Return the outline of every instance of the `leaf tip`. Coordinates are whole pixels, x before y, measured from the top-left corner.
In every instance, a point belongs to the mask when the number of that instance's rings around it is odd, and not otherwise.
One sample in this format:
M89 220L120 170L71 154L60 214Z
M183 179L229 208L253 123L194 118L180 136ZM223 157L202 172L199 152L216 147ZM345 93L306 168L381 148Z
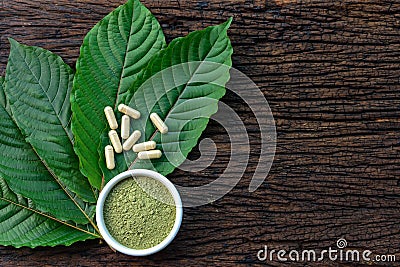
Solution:
M10 37L8 37L8 40L11 46L12 47L20 45L20 43L14 39Z
M222 24L223 25L225 30L227 30L230 26L233 20L233 17L230 17L227 21Z
M8 40L10 44L10 58L12 57L12 53L14 53L14 51L19 51L20 49L24 49L25 47L25 46L16 40L10 37L9 36Z

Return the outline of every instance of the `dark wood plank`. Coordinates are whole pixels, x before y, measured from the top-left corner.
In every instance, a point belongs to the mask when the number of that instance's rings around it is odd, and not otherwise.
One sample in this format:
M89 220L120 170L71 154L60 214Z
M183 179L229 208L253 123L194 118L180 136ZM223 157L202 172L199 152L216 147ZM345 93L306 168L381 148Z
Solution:
M253 0L205 1L155 1L145 0L146 4L161 22L169 41L190 31L221 22L231 16L235 17L230 33L235 51L233 58L234 66L252 78L262 90L272 109L276 122L278 136L277 149L274 164L266 182L255 193L249 193L247 189L260 149L259 131L255 120L249 109L232 94L225 96L223 101L234 108L246 122L246 127L251 134L252 154L247 172L235 189L222 199L206 206L186 209L182 228L177 238L165 251L147 258L136 258L114 253L104 244L93 241L75 244L70 247L27 249L0 248L0 266L65 265L72 266L163 265L180 266L205 264L225 266L241 264L250 265L259 263L255 254L264 244L277 249L310 249L334 247L337 238L346 237L351 248L362 250L369 249L377 253L395 254L400 261L400 161L399 157L400 115L400 2L393 0L384 1L356 0L337 1L321 0L286 0L266 1ZM29 1L24 0L4 1L0 2L0 73L4 73L8 52L7 36L27 44L41 46L59 54L73 67L78 56L79 46L86 32L100 19L123 1L86 0L82 1L51 0ZM174 182L188 186L198 184L200 180L210 180L225 167L229 159L229 144L216 123L211 123L204 136L213 138L219 149L218 158L208 170L190 175L179 170L170 176ZM328 261L308 266L337 266L337 263ZM272 266L281 266L278 261L266 263ZM307 266L302 262L293 266Z

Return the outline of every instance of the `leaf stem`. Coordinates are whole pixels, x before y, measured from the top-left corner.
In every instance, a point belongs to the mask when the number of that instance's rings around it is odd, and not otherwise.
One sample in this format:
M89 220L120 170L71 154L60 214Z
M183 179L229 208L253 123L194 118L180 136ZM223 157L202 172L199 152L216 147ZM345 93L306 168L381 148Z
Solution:
M78 208L83 214L91 225L92 225L96 232L100 235L100 232L97 226L90 218L82 208L75 200L68 191L59 180L55 174L42 158L40 156L37 152L35 148L32 146L33 151L35 152L42 162L52 176L66 194L71 200Z
M0 197L0 199L9 203L17 206L35 213L48 218L50 219L58 222L74 229L80 231L98 238L102 239L101 235L94 233L91 232L78 227L68 223L64 221L62 221L45 213L39 211L26 206L20 204L10 200L3 197Z

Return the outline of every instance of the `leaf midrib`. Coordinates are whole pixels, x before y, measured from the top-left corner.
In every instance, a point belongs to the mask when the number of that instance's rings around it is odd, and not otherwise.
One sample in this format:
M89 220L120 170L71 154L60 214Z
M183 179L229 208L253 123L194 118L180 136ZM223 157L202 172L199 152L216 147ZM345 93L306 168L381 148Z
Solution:
M133 29L132 25L134 21L135 5L135 3L133 2L131 22L129 26L129 36L126 43L126 49L124 55L124 60L122 68L120 75L120 78L118 84L118 88L116 94L116 100L114 104L114 110L115 110L119 101L120 100L118 100L121 89L121 86L124 75L123 75L125 70L128 56L127 55L129 52L129 43L132 37L132 29ZM122 11L121 9L120 13Z
M76 202L74 197L66 190L66 186L64 185L63 184L56 175L51 169L37 152L35 148L29 143L29 144L34 152L40 160L47 170L65 193L71 200L75 205L87 219L89 223L93 226L96 231L99 232L99 231L96 225L90 218L78 203ZM17 125L14 119L10 116L11 118L14 122Z
M55 107L49 97L46 91L44 86L41 82L39 77L37 77L30 67L27 61L26 62L26 57L23 57L25 56L21 54L20 49L17 49L17 50L19 54L23 59L23 61L33 76L36 80L42 90L45 94L49 102L53 109L54 113L55 113L57 118L60 123L60 124L68 137L72 146L73 146L73 141L71 137L66 129L63 124L59 115L56 111ZM69 77L70 72L67 70ZM50 73L51 75L51 72ZM61 77L60 78L61 80Z
M39 211L28 207L10 200L3 197L0 197L0 200L2 200L9 203L30 211L45 217L55 221L61 224L65 225L74 229L93 236L97 238L101 238L101 236L91 232L78 227L70 224L64 221L62 221L45 213L43 213Z
M183 89L174 103L171 107L164 119L165 120L168 118L172 111L176 106L176 105L181 98L181 95L182 97L184 91L187 89L188 85L192 80L195 75L195 74L203 63L207 61L206 60L214 47L219 39L218 37L216 41L217 42L214 42L210 49L204 58L201 62L196 68L193 75L191 77L185 85ZM156 128L154 132L148 141L152 141L155 137L157 133L159 130ZM132 162L128 168L129 169L131 169L138 159L137 155L136 157L133 162ZM191 62L187 62L185 63L189 63ZM183 62L179 63L182 64L182 63ZM174 64L177 65L179 64Z

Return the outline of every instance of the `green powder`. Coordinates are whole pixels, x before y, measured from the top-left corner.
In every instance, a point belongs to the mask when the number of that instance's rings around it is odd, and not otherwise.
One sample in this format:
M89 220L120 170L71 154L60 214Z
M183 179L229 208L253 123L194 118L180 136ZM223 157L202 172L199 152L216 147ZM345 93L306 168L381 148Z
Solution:
M168 235L172 229L175 222L176 210L173 197L167 188L161 183L154 179L146 177L132 177L119 182L110 192L105 200L103 213L105 224L110 234L121 244L127 247L135 249L144 249L153 247L162 242Z

